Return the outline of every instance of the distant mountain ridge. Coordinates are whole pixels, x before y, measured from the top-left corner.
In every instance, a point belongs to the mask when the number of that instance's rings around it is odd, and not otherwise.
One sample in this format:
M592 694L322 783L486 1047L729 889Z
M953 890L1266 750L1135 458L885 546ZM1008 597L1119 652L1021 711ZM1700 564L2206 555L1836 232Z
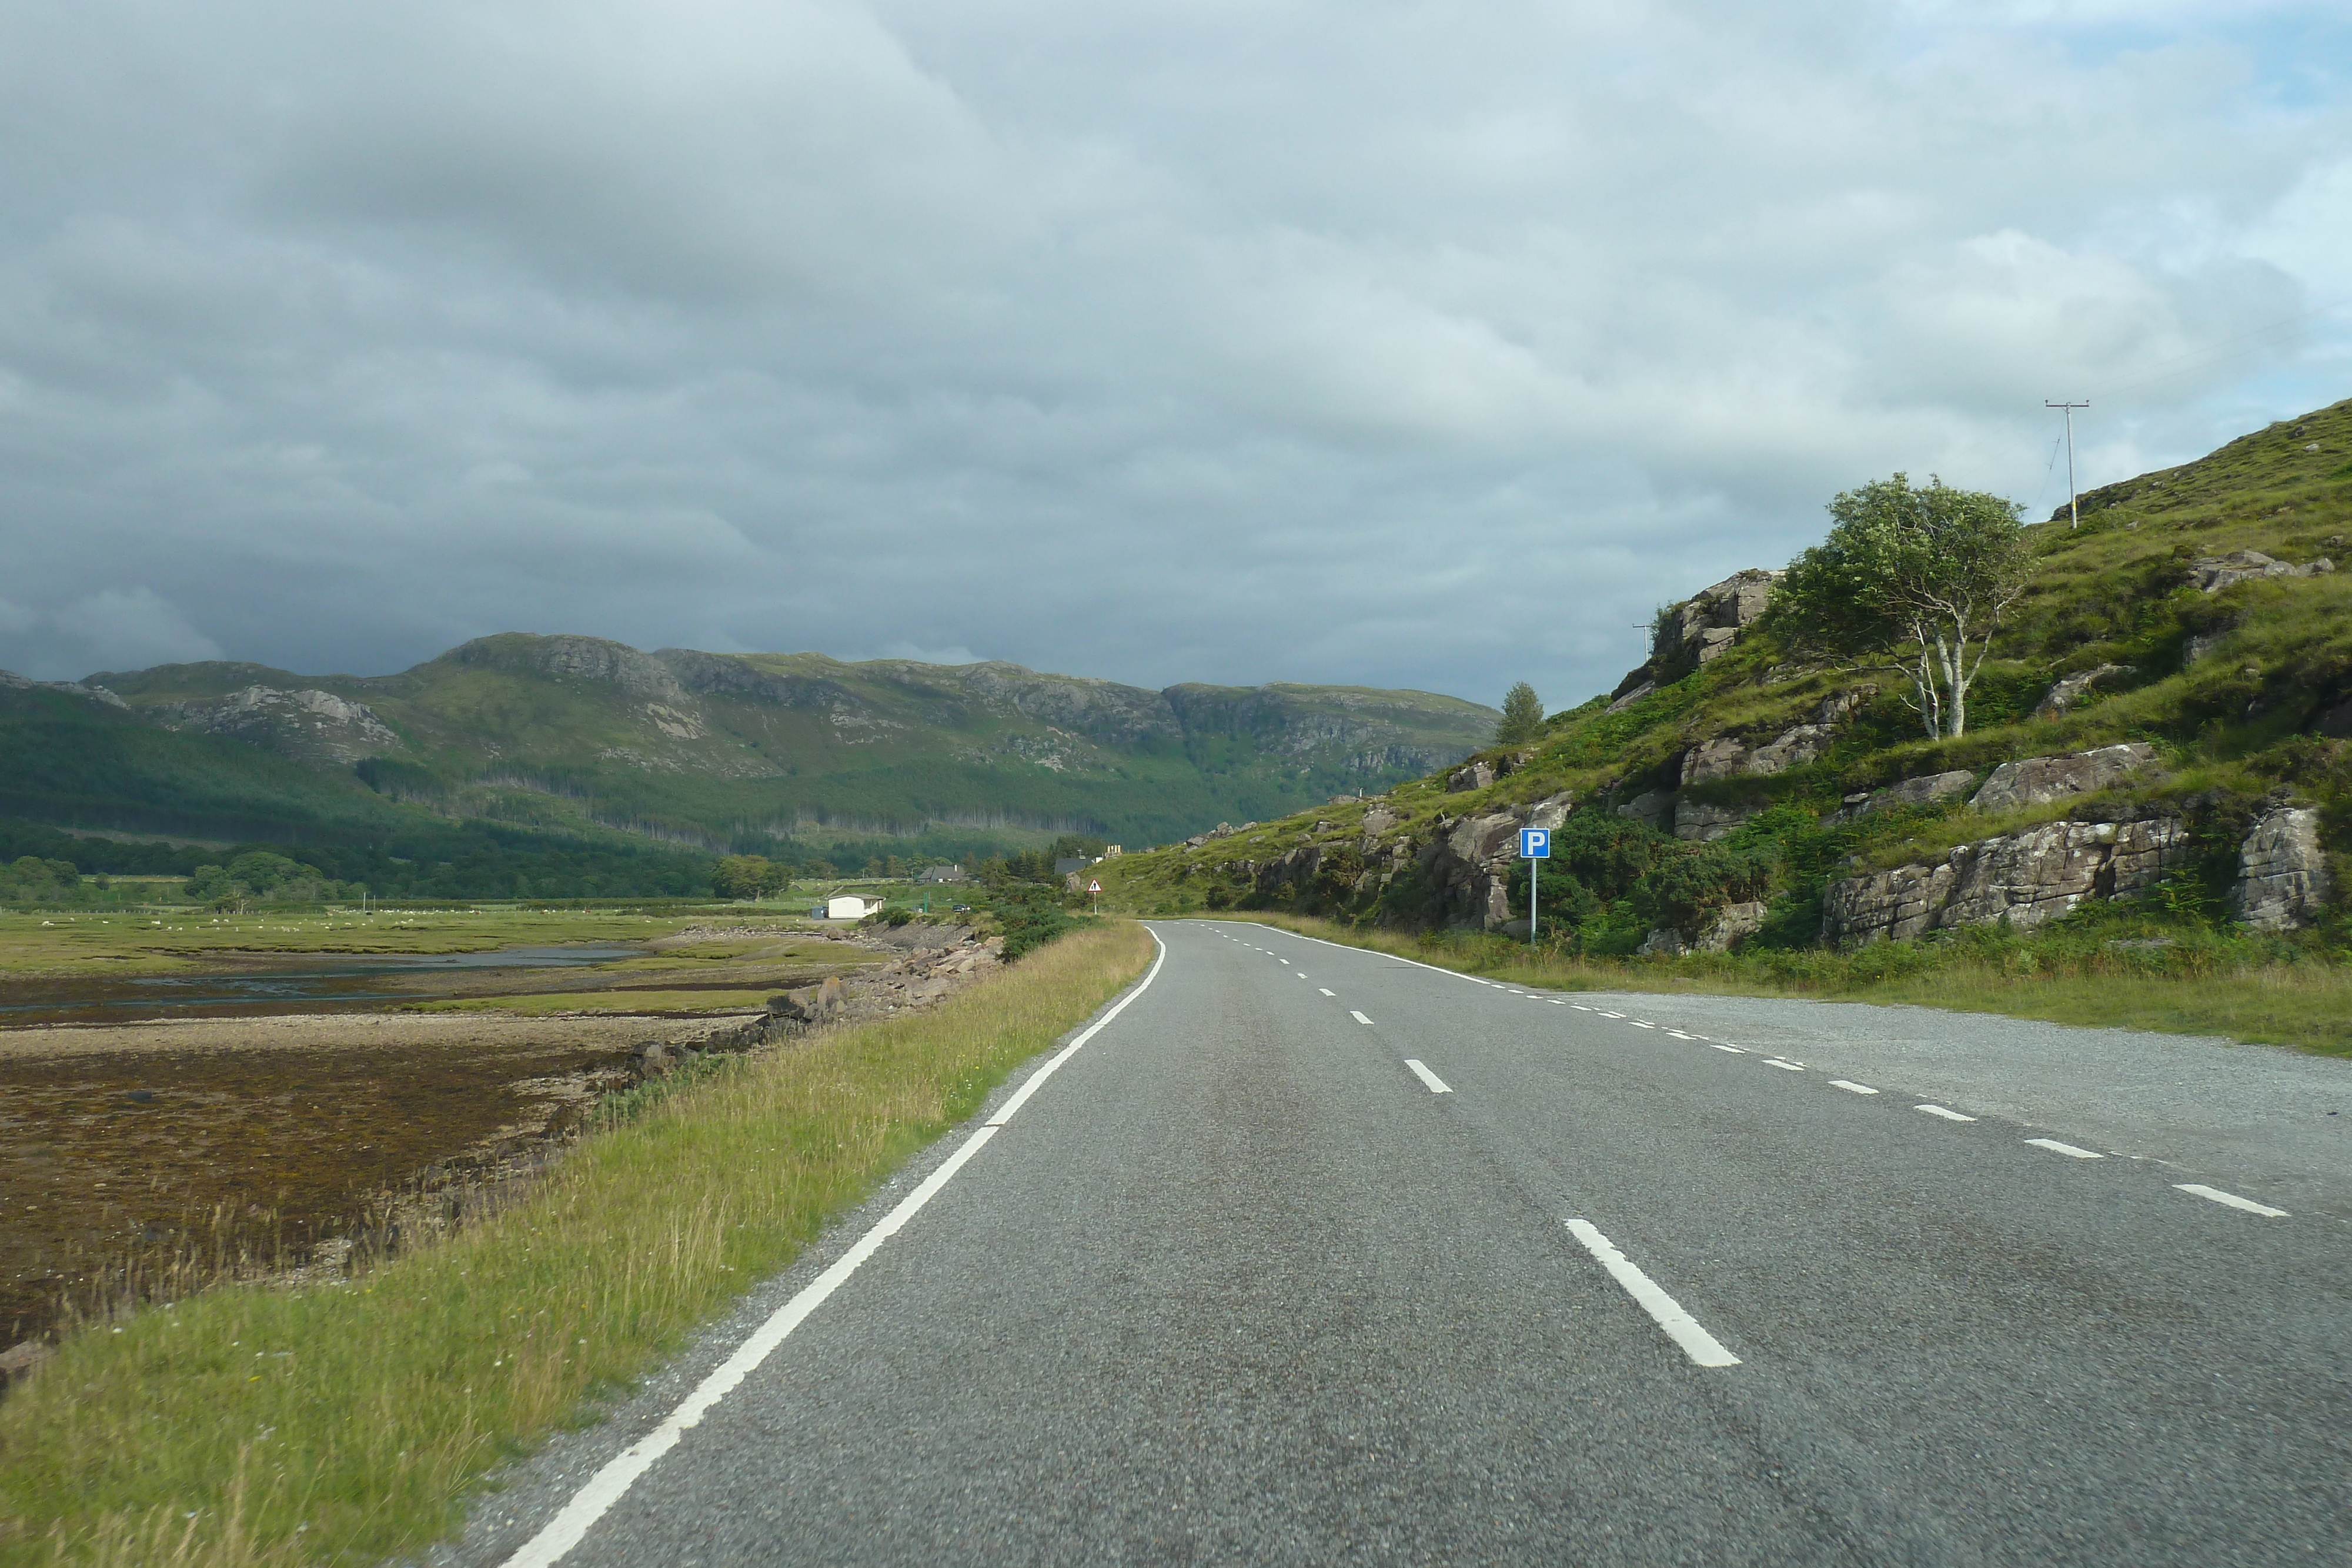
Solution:
M861 833L919 836L932 830L1093 830L1115 840L1158 841L1227 819L1278 815L1337 794L1370 792L1460 761L1492 738L1496 710L1439 694L1291 684L1240 688L1184 683L1158 691L992 661L953 667L898 659L846 663L818 654L716 654L681 648L649 652L591 636L506 633L477 639L397 674L310 676L248 663L214 662L96 674L82 683L11 687L82 705L203 747L205 768L249 752L298 765L332 794L364 787L380 803L542 829L616 829L716 850ZM36 802L0 763L0 810L56 820L58 790ZM150 768L171 763L142 741ZM141 815L121 800L114 817Z

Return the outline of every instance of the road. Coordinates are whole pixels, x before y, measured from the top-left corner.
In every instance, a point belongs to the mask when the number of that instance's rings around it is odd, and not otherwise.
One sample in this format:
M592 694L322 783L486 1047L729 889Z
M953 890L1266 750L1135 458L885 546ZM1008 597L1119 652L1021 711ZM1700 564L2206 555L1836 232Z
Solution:
M1721 998L1547 996L1240 923L1158 922L1165 958L1123 1011L939 1150L600 1431L562 1440L478 1514L448 1563L665 1568L707 1563L2264 1564L2352 1562L2352 1197L2339 1164L2352 1065L2192 1044L2130 1093L2102 1097L2085 1063L2151 1039L1938 1015L1952 1040L1872 1054L1864 1009L1758 1011ZM2199 1075L2263 1111L2218 1131Z

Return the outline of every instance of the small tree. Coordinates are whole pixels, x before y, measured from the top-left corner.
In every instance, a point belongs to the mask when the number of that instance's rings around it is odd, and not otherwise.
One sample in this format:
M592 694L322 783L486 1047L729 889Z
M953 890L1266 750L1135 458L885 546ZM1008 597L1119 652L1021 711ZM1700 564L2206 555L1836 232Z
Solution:
M1500 746L1518 746L1535 739L1541 732L1543 707L1538 695L1528 683L1522 681L1514 685L1506 695L1502 706L1502 717L1496 728L1494 744Z
M1772 622L1797 647L1849 661L1890 655L1913 687L1913 702L1929 738L1957 737L1966 733L1967 695L1989 651L1990 636L2028 584L2033 565L2014 504L1989 494L1954 489L1935 477L1916 489L1899 473L1838 496L1828 507L1834 522L1825 541L1800 555L1775 592Z

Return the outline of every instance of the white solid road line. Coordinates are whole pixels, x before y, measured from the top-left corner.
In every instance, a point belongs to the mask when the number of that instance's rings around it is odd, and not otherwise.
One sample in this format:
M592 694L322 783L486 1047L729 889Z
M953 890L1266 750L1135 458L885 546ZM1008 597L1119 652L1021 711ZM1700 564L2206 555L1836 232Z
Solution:
M2265 1217L2279 1218L2290 1217L2287 1211L2274 1207L2200 1184L2174 1184L2177 1189L2230 1207Z
M1360 1024L1370 1025L1372 1021L1362 1011L1351 1009L1350 1016Z
M1972 1122L1976 1120L1974 1116L1962 1113L1937 1104L1922 1103L1914 1106L1915 1110L1954 1122Z
M1451 1088L1420 1061L1415 1059L1407 1059L1405 1063L1421 1080L1433 1093L1452 1093Z
M1677 1302L1628 1259L1601 1232L1582 1218L1570 1218L1564 1222L1570 1230L1696 1364L1705 1367L1728 1367L1741 1363L1689 1315Z
M652 1431L605 1463L540 1531L503 1563L502 1568L551 1568L640 1478L748 1375L877 1250L920 1210L981 1150L1044 1080L1148 988L1164 963L1168 949L1153 932L1158 956L1144 977L1097 1020L1029 1077L996 1116L983 1125L826 1270L777 1310Z
M1326 997L1335 997L1336 993L1328 988L1318 988L1319 993Z
M2025 1140L2028 1145L2079 1159L2094 1159L2104 1158L2102 1155L2053 1139L2037 1137Z
M1853 1082L1842 1079L1831 1080L1832 1085L1852 1092L1865 1095L1875 1095L1881 1092L1877 1089Z

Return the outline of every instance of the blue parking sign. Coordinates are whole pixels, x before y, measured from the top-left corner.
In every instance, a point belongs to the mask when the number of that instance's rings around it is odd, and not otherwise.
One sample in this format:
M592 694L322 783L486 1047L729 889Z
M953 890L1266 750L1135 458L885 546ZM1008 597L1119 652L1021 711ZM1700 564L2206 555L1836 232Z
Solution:
M1522 858L1541 859L1549 857L1549 830L1535 828L1522 830L1520 854Z

